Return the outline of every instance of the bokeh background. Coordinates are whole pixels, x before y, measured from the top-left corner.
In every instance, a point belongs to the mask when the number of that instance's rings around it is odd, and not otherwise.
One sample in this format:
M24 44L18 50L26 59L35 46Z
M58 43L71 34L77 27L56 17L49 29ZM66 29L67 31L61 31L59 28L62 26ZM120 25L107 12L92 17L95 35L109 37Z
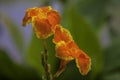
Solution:
M92 59L92 68L90 72L86 76L82 76L79 72L76 66L75 61L70 62L67 67L65 71L57 78L54 80L120 80L120 0L0 0L0 80L42 80L42 76L45 75L44 69L43 68L41 64L41 51L43 51L41 40L37 39L32 29L31 25L28 25L26 28L22 27L22 18L24 17L25 11L28 8L35 7L39 7L49 5L53 6L52 7L60 12L62 18L62 22L61 23L65 28L69 29L74 39L80 48L86 52ZM54 74L57 70L59 66L59 59L55 57L55 46L51 41L53 36L48 39L47 40L47 46L49 53L48 60L51 65L52 70L52 74Z

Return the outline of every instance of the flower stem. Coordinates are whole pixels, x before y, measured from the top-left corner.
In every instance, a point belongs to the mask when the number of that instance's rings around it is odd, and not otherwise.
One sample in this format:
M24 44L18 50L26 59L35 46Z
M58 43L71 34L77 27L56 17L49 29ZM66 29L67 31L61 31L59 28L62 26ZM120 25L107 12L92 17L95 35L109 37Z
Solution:
M45 70L46 78L48 80L53 80L52 77L51 71L50 64L48 64L48 52L47 48L46 41L44 38L42 41L44 49L44 53L43 51L41 58L42 56L42 64Z

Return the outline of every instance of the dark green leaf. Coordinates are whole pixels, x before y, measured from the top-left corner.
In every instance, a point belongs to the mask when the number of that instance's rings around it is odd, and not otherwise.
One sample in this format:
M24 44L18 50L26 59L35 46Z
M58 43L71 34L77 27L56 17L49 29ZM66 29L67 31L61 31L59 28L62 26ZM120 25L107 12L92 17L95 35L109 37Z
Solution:
M89 80L88 76L87 78L88 75L86 76L82 76L79 72L77 67L76 66L75 61L71 61L73 62L70 62L67 66L65 70L56 80Z
M28 47L26 55L26 57L28 64L35 68L41 75L45 75L43 65L42 67L41 56L41 52L43 52L43 48L41 40L39 39L34 35L33 36L29 46Z
M0 51L0 80L40 80L40 78L35 70L29 67L24 67L18 64L17 64L10 59L6 52L5 52L1 50Z
M28 48L27 55L26 56L29 64L34 67L34 68L38 70L38 73L39 71L41 75L45 75L44 69L41 62L41 52L43 52L43 45L40 39L38 39L34 34L33 37L29 47ZM57 66L58 68L57 62L58 62L55 56L55 46L52 42L52 38L48 38L47 41L48 56L48 62L51 66L52 73L55 73Z
M55 55L56 51L55 53L55 46L52 41L53 37L51 37L47 39L47 43L48 53L48 62L50 63L52 71L52 73L55 73L59 65L58 62L58 60Z
M70 1L70 5L73 4L71 5L75 5L74 6L82 16L84 16L87 21L89 21L89 22L92 26L93 27L97 30L98 30L102 27L103 23L105 23L106 18L108 15L106 9L106 8L108 4L109 0L75 0L75 2L74 2L71 0Z
M120 72L118 73L119 72L115 73L106 75L105 74L103 80L119 80L120 78Z
M105 51L105 66L104 71L107 73L120 72L120 38L116 38L118 39L114 40L110 46L111 47L108 47Z

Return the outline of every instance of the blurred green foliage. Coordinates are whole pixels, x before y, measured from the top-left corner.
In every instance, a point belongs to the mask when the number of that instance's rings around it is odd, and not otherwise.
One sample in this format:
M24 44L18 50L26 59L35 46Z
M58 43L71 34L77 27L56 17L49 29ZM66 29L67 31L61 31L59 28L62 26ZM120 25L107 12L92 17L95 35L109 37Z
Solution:
M1 50L0 51L0 80L30 80L28 79L33 80L40 80L40 76L38 74L33 68L27 67L17 64L9 58L9 57L5 51Z
M106 55L105 53L105 61L104 74L103 72L104 76L103 74L103 80L115 80L113 79L118 80L120 79L120 57L119 59L120 55L120 38L118 38L114 40L111 44L105 51Z
M62 15L62 24L65 28L69 29L74 39L80 48L83 50L91 57L92 61L92 68L90 72L86 76L82 76L79 72L76 66L75 61L70 62L67 67L65 71L57 78L54 80L119 80L120 78L120 50L120 36L118 31L120 31L120 30L114 29L111 30L111 25L112 25L112 29L114 26L109 22L113 20L108 21L107 17L111 15L107 11L107 7L111 5L116 7L116 2L119 6L119 0L68 0L58 0L60 1L58 2L64 5L59 7L63 8ZM3 16L0 20L2 20L6 26L6 27L10 33L12 38L15 45L19 51L25 54L24 56L25 62L21 64L19 64L12 60L8 55L8 51L7 51L0 49L0 80L41 80L41 77L46 74L45 73L41 62L41 53L43 50L42 41L37 38L35 34L32 34L32 37L28 46L26 50L24 51L24 39L18 26L18 25L14 23L16 22L7 16ZM53 36L48 39L47 40L47 47L49 55L48 56L48 62L50 63L52 71L53 75L57 70L59 66L59 59L55 57L55 45L51 42ZM102 44L98 36L100 31L105 27L104 24L106 24L107 22L107 28L109 32L110 38L110 43L107 48L102 47L101 44ZM111 35L114 33L112 32L117 33L117 36ZM51 5L54 1L56 0L52 0ZM2 0L0 0L1 2L5 2ZM113 17L115 16L113 15L111 16Z

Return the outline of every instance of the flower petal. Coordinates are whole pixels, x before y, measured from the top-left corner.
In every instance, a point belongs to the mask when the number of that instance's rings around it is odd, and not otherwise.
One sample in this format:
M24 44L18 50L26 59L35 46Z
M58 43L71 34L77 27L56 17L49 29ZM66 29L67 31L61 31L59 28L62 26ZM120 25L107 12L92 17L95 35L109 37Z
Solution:
M67 43L73 40L71 35L70 32L66 29L61 27L63 26L60 25L56 25L56 28L54 33L54 37L53 41L55 44L61 41L65 41L63 42Z
M82 75L85 75L90 71L91 67L91 61L90 57L86 55L83 51L78 52L80 53L79 57L77 58L76 59L76 64L79 70Z
M30 8L26 10L25 16L24 16L22 25L25 26L27 25L25 24L29 24L31 22L32 18L33 17L38 15L39 13L39 12L38 8L34 7L35 8Z
M54 10L51 11L50 10L47 14L48 18L48 20L54 29L55 29L55 25L60 24L61 18L58 12Z
M33 29L34 29L36 34L38 38L44 39L52 35L53 33L51 29L51 25L49 23L47 19L41 19L38 17L34 17L32 21Z
M73 41L72 41L68 43L67 46L70 50L72 57L77 58L79 55L78 51L80 50L76 43Z
M60 22L60 16L58 12L54 10L53 10L51 6L48 6L46 7L37 8L37 7L27 9L26 12L26 13L23 19L22 25L25 26L26 26L26 24L32 23L32 25L38 38L42 38L43 39L47 38L52 35L55 29L55 25L59 24Z
M56 48L56 56L63 60L69 61L74 59L74 57L73 57L69 48L70 47L67 47L66 43L64 41L60 41L62 42L57 43Z

